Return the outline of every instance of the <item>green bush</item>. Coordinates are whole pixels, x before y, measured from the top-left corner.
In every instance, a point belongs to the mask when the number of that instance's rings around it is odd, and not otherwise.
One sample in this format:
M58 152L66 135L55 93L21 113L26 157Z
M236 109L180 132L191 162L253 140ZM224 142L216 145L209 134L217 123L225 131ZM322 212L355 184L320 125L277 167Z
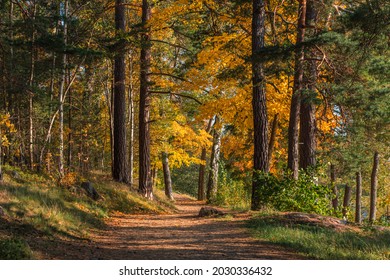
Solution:
M290 174L285 174L280 179L270 174L259 173L254 177L260 186L258 190L262 206L263 205L274 208L280 211L292 211L314 213L325 215L331 213L331 204L330 206L331 191L328 186L321 185L316 183L312 174L302 172L300 175L298 180L294 180Z
M225 168L223 164L220 164L219 176L218 189L216 198L215 202L216 204L228 206L234 209L249 209L250 205L251 195L250 187L249 189L248 186L242 179L237 179Z
M23 240L21 239L12 238L4 240L0 240L0 259L3 260L27 260L32 259L32 252L28 244Z

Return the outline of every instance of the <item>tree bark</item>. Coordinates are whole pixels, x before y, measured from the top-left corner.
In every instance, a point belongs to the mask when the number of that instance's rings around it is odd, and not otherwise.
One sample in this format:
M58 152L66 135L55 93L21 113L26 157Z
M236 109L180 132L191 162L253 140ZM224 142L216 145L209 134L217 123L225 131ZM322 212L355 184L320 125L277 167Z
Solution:
M214 128L213 136L213 140L212 151L210 161L210 169L208 181L207 186L207 193L206 198L208 203L211 203L215 201L216 196L218 188L218 178L219 164L220 152L221 138L222 134L220 129L217 127ZM219 121L218 115L217 117L216 115L215 125L217 125Z
M129 130L130 128L129 135L129 183L131 187L133 186L134 182L134 141L135 119L134 95L133 74L134 70L133 67L133 57L130 53L129 58L129 91L128 95L129 105Z
M148 0L142 0L142 22L143 30L141 43L140 72L140 93L139 116L139 192L145 197L149 199L153 199L153 190L151 174L150 159L150 132L149 128L150 114L150 95L149 91L150 81L149 75L150 71L151 51L150 29L147 25L151 17L151 9Z
M370 209L369 222L372 223L376 220L376 211L377 191L378 180L379 164L379 153L375 151L374 155L373 166L371 176L371 182L370 203Z
M361 172L356 172L356 199L355 218L355 222L359 224L362 222L361 211L361 205L362 187L362 179Z
M198 187L198 200L200 201L205 200L205 171L206 167L207 151L205 147L203 149L202 147L201 157L200 159L206 163L204 165L200 163L199 168ZM210 133L211 130L213 125L214 118L211 118L208 123L206 130L207 133Z
M269 172L271 168L272 158L273 153L276 140L276 135L278 127L279 117L279 113L275 114L272 124L271 134L270 137L268 149L269 158L269 162L268 167L269 165L268 172Z
M333 197L332 200L332 204L335 216L337 214L338 208L338 203L339 205L338 198L338 190L336 184L336 177L335 168L334 164L331 164L330 169L332 193Z
M309 59L307 62L307 68L304 75L304 79L305 89L304 94L301 95L300 132L300 168L306 170L316 165L316 125L315 106L314 101L316 97L317 69L317 62L313 59ZM317 18L317 10L315 0L307 0L306 19L306 26L315 27ZM315 57L316 53L311 46L306 52L310 51L311 58ZM315 35L316 29L314 28L311 35Z
M256 179L258 172L268 172L269 168L268 139L268 123L267 114L266 95L264 81L265 80L264 73L263 64L260 60L259 53L264 48L265 26L265 4L263 0L253 0L252 31L252 79L253 87L252 106L253 112L254 134L254 168L252 188L252 194L251 209L255 210L260 208L260 203L259 190L261 182Z
M34 87L35 65L35 42L36 36L35 25L35 21L37 9L37 5L35 1L33 1L32 4L33 5L32 18L33 23L32 23L31 46L31 54L30 73L28 85L29 107L29 164L30 170L34 170L34 120L33 122L34 109L33 104L34 92L33 85Z
M349 185L345 185L345 190L343 204L342 214L345 219L347 218L348 211L350 203L350 202L352 191L351 187Z
M59 171L60 177L64 177L65 173L64 168L64 100L64 96L66 79L67 57L66 51L67 43L68 24L67 21L69 6L69 0L64 0L64 7L62 12L63 22L63 38L64 48L62 56L62 71L60 80L59 93L59 135L60 139L59 148Z
M126 150L127 146L126 137L126 96L125 77L126 73L125 56L124 51L119 50L114 59L114 92L113 121L114 125L113 129L114 135L114 145L113 149L114 153L113 160L113 179L119 182L128 183L129 179L128 178L127 161ZM115 11L115 23L116 35L118 36L125 32L126 26L125 0L116 0Z
M172 190L172 183L170 170L169 165L169 158L167 153L163 151L162 156L162 160L164 177L165 193L165 194L169 200L174 200Z
M72 99L72 93L70 89L68 92L68 106L69 104L68 113L68 131L69 129L68 138L67 158L67 167L68 171L71 171L72 165L72 146L73 139L72 141L73 136L72 129ZM70 69L68 69L67 74L67 83L69 86L70 82Z
M288 132L288 167L291 171L294 179L297 180L299 171L299 127L300 117L301 95L303 87L303 81L304 67L303 67L305 55L304 54L304 48L303 44L305 36L306 12L306 0L299 0L298 19L298 26L296 42L295 63L295 69L293 91L290 109L289 125Z
M14 42L14 3L10 0L9 21L10 31L9 35L9 39L11 43L10 46L10 63L9 76L9 80L12 81L7 84L9 84L8 97L8 112L11 112L13 109L13 102L14 98L13 93L13 88L14 72L13 74L14 68L14 46L13 48ZM6 86L6 82L4 79L4 87Z

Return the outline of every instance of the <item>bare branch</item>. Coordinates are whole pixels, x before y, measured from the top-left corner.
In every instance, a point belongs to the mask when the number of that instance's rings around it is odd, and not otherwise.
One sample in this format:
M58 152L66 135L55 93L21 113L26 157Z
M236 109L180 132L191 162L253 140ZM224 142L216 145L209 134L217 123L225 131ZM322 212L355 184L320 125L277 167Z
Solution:
M154 94L165 94L175 96L177 96L190 99L196 102L201 105L203 105L203 103L196 98L192 96L184 94L171 92L172 91L149 91L149 93Z

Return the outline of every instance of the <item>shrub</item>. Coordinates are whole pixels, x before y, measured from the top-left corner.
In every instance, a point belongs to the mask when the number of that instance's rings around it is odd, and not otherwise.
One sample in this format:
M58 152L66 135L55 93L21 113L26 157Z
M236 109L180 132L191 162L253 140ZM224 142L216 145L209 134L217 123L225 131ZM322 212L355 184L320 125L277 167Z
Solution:
M280 179L270 174L259 173L255 176L255 180L259 182L260 187L258 191L262 204L266 206L272 207L280 211L292 211L314 213L325 215L331 213L331 204L330 206L331 191L328 186L321 185L316 183L313 174L302 172L297 181L291 178L290 174L285 174Z
M23 240L22 239L10 238L11 239L1 240L0 243L0 259L5 260L25 260L32 259L32 252L28 244Z
M220 205L224 205L232 207L234 209L249 209L250 205L251 194L250 189L246 183L241 179L234 178L234 176L225 168L223 164L220 164L218 190L215 203Z

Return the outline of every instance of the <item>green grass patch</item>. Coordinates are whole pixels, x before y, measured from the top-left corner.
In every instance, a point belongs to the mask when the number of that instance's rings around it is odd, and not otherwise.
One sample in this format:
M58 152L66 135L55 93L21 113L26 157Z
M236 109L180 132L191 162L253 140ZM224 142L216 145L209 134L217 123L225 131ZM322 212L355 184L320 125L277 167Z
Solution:
M88 197L80 187L80 178L72 185L59 187L55 179L23 171L13 167L5 166L4 182L0 184L0 205L11 219L16 219L48 234L59 234L81 238L88 238L88 233L91 228L98 228L104 226L104 221L112 212L131 213L164 213L173 211L174 207L157 192L155 201L150 201L138 195L137 191L131 191L127 185L116 183L102 174L97 174L90 179L93 185L103 198L95 201ZM12 172L18 172L18 179L13 178Z
M264 240L290 248L299 253L306 255L308 258L326 260L340 260L344 259L361 260L385 260L390 259L390 231L367 230L353 231L340 231L315 225L310 225L287 223L273 215L271 216L263 214L252 219L248 222L248 226L256 238Z
M173 211L176 209L172 202L165 198L165 196L160 190L154 189L154 200L152 201L142 197L138 194L136 190L130 190L129 186L110 181L102 181L104 182L95 183L94 185L98 192L102 195L104 199L104 204L106 208L110 211L115 211L127 214L146 214L150 213L157 214L168 213Z
M28 244L24 240L16 238L9 238L4 240L0 240L0 260L28 260L33 259L33 255L31 250Z

